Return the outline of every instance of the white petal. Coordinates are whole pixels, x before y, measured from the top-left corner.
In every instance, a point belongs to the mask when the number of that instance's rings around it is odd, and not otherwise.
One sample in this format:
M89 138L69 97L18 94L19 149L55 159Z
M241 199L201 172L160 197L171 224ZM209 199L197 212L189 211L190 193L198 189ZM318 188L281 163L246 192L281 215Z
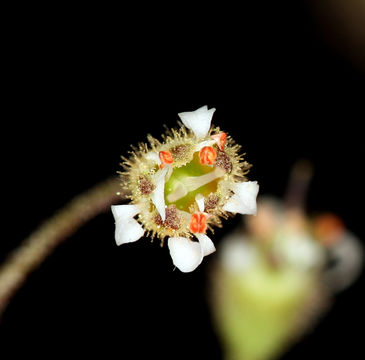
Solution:
M129 221L125 221L118 219L117 218L115 225L116 225L115 232L115 238L117 245L120 245L125 243L134 242L138 240L143 236L144 232L143 227L134 219L130 219Z
M154 182L155 186L156 186L154 190L151 194L151 198L153 203L155 206L161 217L162 221L165 221L165 200L164 195L165 181L165 177L170 167L166 165L163 169L158 171L154 176Z
M206 136L210 128L211 124L212 117L215 110L215 108L208 109L206 105L194 111L178 113L178 115L186 127L193 131L193 132L198 139Z
M203 256L206 256L211 254L216 251L216 249L213 242L212 241L207 235L200 233L196 233L194 234L197 238L201 246L203 254Z
M232 189L234 193L228 201L223 207L223 211L228 211L234 213L247 214L252 215L256 215L257 209L256 198L259 190L259 186L256 181L246 181L248 182L235 183Z
M197 203L199 210L199 211L203 212L205 207L204 204L204 196L200 193L195 196L195 200Z
M159 166L161 163L161 161L159 157L158 153L152 151L148 152L145 156L146 159L149 160L150 160L158 164Z
M182 237L172 237L168 239L168 245L170 253L173 263L180 271L185 272L190 272L196 269L202 261L203 257L202 247L199 242L194 242L186 238Z
M112 205L111 208L113 215L115 219L115 239L118 246L125 243L133 242L139 240L143 236L144 232L143 228L133 217L138 214L140 210L137 205Z
M132 218L140 212L140 208L138 205L134 204L129 204L131 205L112 205L111 208L113 214L115 219L120 217L127 218Z

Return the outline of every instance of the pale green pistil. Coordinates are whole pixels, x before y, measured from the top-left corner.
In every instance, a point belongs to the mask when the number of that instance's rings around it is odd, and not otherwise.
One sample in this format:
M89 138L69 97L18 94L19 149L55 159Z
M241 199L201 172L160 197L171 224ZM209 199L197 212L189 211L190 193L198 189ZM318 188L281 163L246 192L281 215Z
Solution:
M196 195L199 193L206 196L213 192L216 192L217 188L218 179L226 174L222 169L200 164L198 153L195 153L192 161L183 167L174 169L169 180L167 182L165 186L165 200L167 205L174 204L181 210L188 211L190 206L194 203Z

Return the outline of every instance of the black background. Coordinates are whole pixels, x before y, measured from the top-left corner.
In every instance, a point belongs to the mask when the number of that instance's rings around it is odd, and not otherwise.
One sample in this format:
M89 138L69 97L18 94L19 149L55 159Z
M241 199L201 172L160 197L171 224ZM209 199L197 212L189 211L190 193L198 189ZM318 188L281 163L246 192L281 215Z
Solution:
M308 198L308 212L327 210L339 214L351 230L363 239L363 130L360 130L364 117L363 73L344 56L326 43L304 1L275 3L262 2L239 9L219 9L214 17L206 11L181 6L176 9L154 9L162 18L153 16L149 9L123 9L106 12L99 9L66 10L64 16L53 10L44 15L36 9L37 16L28 16L27 9L17 10L5 31L6 43L4 75L5 85L2 140L3 145L5 230L0 243L0 261L34 229L77 194L119 170L119 157L126 154L132 144L145 140L148 132L159 138L164 125L175 127L178 112L193 110L203 105L217 108L213 121L234 137L247 154L246 159L253 164L250 179L259 181L261 194L283 195L291 166L299 158L307 158L313 163L315 171ZM56 250L30 277L13 299L0 324L1 352L8 350L15 356L21 353L47 358L57 355L96 355L100 358L194 358L222 359L221 349L212 326L207 301L209 258L192 274L183 274L173 268L167 248L145 238L134 244L117 247L114 242L114 222L110 212L97 217ZM362 352L361 333L364 298L362 277L351 289L338 296L332 310L313 332L290 350L285 359L303 359L321 354L336 359ZM218 230L214 239L218 245L224 230ZM227 221L224 229L230 229L238 220Z

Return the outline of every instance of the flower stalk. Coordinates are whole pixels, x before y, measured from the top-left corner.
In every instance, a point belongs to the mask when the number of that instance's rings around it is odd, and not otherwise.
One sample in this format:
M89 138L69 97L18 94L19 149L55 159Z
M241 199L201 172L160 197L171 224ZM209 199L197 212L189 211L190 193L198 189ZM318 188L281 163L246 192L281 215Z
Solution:
M37 268L56 247L75 232L83 225L100 213L106 211L116 199L126 196L125 192L120 190L120 183L118 179L114 178L110 178L92 188L84 193L79 195L31 234L19 247L14 250L0 268L0 315L2 314L12 297L25 281L30 273Z

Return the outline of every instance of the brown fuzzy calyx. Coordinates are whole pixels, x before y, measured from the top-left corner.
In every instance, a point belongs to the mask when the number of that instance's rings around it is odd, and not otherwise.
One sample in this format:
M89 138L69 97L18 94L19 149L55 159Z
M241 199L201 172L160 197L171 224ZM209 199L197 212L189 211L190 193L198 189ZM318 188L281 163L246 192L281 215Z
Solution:
M215 165L218 167L222 168L227 173L231 173L233 168L232 162L231 161L228 155L223 151L218 150L217 153L217 157L215 161Z
M190 153L189 150L189 146L188 146L184 144L180 144L169 149L174 159L174 161L186 161Z
M155 185L148 179L144 176L140 176L138 182L138 186L140 191L142 195L147 195L151 193L155 188Z
M219 198L218 196L214 194L210 194L205 200L204 203L204 207L206 212L211 212L209 211L215 210L219 202Z
M165 215L165 221L162 221L160 214L157 214L154 218L154 222L158 225L175 230L179 230L181 222L178 213L177 209L175 205L171 205L166 208Z

